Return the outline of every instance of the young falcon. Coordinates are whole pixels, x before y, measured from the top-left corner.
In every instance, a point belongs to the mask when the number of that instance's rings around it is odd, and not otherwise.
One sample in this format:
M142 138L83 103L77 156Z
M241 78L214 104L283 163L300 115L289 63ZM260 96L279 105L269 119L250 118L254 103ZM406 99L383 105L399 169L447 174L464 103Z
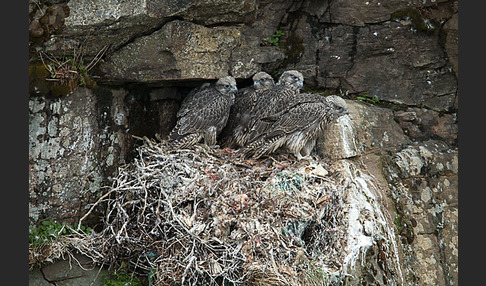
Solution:
M243 153L246 157L251 157L254 159L273 153L278 149L282 148L295 155L298 160L308 157L315 146L318 138L323 136L324 129L331 121L349 113L345 101L341 98L334 95L324 98L320 95L308 94L303 94L300 98L286 109L275 115L261 119L271 124L266 133L257 138L246 147Z
M210 145L215 145L217 136L226 124L229 114L231 106L234 102L237 90L235 78L227 76L220 79L214 84L208 86L204 85L198 90L184 99L177 114L177 121L176 125L169 134L169 147L173 149L190 147L199 142L203 139L205 144Z
M267 72L258 72L252 77L253 81L253 85L243 89L236 94L235 104L231 108L227 126L223 129L222 134L224 145L232 148L239 147L243 147L245 141L244 136L247 132L251 112L260 96L263 92L274 87L275 84L273 79Z
M265 133L270 123L261 120L261 119L280 112L290 105L300 93L300 90L303 86L303 74L295 70L290 70L284 72L280 77L275 87L262 93L252 110L250 112L247 131L244 135L241 141L242 145L246 146L251 141Z

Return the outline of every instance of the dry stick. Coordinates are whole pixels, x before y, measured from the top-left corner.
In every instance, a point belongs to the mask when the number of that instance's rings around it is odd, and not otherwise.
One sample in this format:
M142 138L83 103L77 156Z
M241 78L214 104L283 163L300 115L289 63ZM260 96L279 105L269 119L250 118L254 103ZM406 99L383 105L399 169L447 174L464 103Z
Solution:
M98 53L88 65L87 64L86 70L89 71L100 61L104 54L108 49L110 45L105 45Z
M81 222L90 214L99 203L113 192L117 190L117 188L111 190L99 198L97 202L93 205L87 213L79 220L78 224L77 231L79 231L81 226Z
M77 230L79 231L81 226L81 222L89 215L100 202L107 197L112 193L115 191L125 189L120 186L115 188L114 188L102 196L95 202L87 213L79 220ZM123 183L122 186L128 184L129 184L136 180L136 179Z
M102 269L103 269L104 263L104 261L99 268L99 270L98 270L96 275L94 279L90 284L89 286L93 286L100 274Z

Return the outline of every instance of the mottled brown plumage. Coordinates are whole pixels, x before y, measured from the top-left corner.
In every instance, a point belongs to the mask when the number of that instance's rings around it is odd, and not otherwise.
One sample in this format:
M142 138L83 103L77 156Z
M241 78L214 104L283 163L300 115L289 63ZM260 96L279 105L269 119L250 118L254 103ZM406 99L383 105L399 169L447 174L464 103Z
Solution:
M253 109L258 100L261 93L274 87L275 84L273 79L267 72L258 72L252 77L253 81L253 85L244 89L236 94L235 104L231 108L230 115L226 126L223 130L221 135L223 144L225 146L233 148L238 147L243 147L244 141L244 134L247 133L249 120Z
M253 140L242 152L244 156L256 159L264 155L270 154L281 148L293 153L299 160L305 157L309 156L315 145L318 138L323 135L324 128L332 121L343 115L348 114L347 106L344 100L337 96L329 96L324 98L320 95L308 94L302 94L299 98L287 108L276 114L261 119L270 125L266 132Z
M247 131L243 135L241 141L243 147L248 143L261 135L266 133L267 128L271 125L267 122L260 119L271 115L276 114L287 108L299 96L300 90L303 86L303 76L300 72L293 70L289 71L285 71L280 77L275 87L262 93L249 115Z
M226 124L229 114L231 105L234 103L235 94L237 90L235 79L229 75L220 79L214 84L208 86L204 85L193 93L187 96L183 101L177 115L178 120L175 126L169 135L169 147L174 149L179 148L186 148L194 145L203 139L205 144L210 145L215 145L217 136Z

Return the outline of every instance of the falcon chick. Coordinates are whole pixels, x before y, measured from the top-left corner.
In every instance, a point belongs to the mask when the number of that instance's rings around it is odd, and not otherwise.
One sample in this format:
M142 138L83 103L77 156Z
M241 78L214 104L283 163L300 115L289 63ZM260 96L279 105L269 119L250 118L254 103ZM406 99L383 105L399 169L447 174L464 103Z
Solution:
M322 96L311 94L302 94L300 98L286 109L277 114L260 119L271 124L266 133L261 135L250 143L244 150L243 153L246 157L252 156L253 160L274 152L278 149L282 148L294 154L298 160L308 157L315 146L318 138L323 136L324 129L331 121L349 113L345 101L341 98L334 95L323 98Z
M244 135L248 129L248 125L251 115L251 113L261 93L274 87L275 84L273 78L267 72L258 72L252 77L253 81L253 85L239 91L236 95L235 104L232 106L226 127L223 130L221 135L224 145L232 148L237 147L244 147Z
M218 80L215 84L207 85L203 84L198 90L188 96L182 101L181 106L177 114L177 121L176 125L169 134L169 147L173 149L190 147L204 139L204 143L208 145L215 145L217 136L226 124L229 114L231 106L234 102L237 89L235 79L229 75Z
M270 126L271 125L267 122L260 119L271 115L276 114L287 108L300 95L300 90L303 86L303 75L299 71L293 70L283 72L274 88L269 89L262 93L252 109L249 113L248 118L247 131L242 134L239 143L244 146L251 141L265 133Z

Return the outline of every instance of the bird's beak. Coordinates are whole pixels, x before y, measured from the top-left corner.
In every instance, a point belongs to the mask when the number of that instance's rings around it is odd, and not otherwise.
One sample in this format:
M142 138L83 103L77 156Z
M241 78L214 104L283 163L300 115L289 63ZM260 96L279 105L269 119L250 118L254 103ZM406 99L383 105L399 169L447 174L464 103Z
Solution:
M303 88L303 82L302 81L298 81L297 83L300 88Z
M260 84L260 82L259 81L255 81L253 85L254 85L255 88L259 86Z
M238 91L237 87L235 86L233 87L231 87L231 91L236 92Z

